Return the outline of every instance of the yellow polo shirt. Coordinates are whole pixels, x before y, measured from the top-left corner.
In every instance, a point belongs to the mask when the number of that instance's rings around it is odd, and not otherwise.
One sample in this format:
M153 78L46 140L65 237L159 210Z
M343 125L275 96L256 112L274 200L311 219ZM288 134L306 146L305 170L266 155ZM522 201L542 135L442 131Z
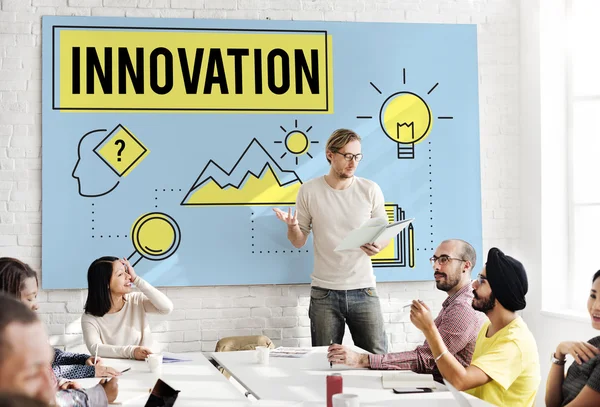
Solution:
M484 323L478 335L472 359L471 365L479 368L487 374L492 380L484 385L468 390L467 393L500 407L504 406L515 407L530 407L534 405L535 398L541 379L538 353L535 339L522 318L518 317L491 337L486 337L490 321Z

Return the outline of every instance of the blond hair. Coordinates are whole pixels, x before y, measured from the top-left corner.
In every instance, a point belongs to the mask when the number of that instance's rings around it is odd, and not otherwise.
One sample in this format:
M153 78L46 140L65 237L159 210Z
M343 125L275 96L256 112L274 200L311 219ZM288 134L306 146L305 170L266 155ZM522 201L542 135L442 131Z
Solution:
M350 142L356 140L360 142L361 140L360 136L352 130L346 129L341 128L334 131L329 138L326 144L326 151L330 151L335 154ZM331 164L331 162L327 157L327 161Z

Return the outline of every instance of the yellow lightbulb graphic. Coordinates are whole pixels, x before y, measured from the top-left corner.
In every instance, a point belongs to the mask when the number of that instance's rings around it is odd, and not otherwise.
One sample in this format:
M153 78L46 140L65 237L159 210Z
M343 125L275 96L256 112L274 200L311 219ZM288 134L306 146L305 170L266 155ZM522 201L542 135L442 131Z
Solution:
M428 106L422 98L416 94L404 91L395 93L388 97L383 104L380 111L380 122L382 129L388 137L396 143L407 144L417 143L426 137L429 133L431 129L432 119L431 112Z
M300 131L295 130L288 133L285 139L285 145L289 152L298 155L304 154L308 151L309 143L308 137L304 133Z

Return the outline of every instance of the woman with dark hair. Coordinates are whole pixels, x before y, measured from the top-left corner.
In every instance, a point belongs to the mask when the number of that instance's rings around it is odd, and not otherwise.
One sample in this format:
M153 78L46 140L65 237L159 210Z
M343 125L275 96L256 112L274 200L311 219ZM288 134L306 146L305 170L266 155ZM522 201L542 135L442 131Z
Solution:
M38 308L37 301L38 281L36 272L28 265L16 259L8 257L0 257L0 291L8 294L16 298L27 305L33 311L37 311Z
M27 307L33 311L37 311L38 307L37 301L38 285L38 280L36 272L28 265L16 259L8 257L0 257L0 291L8 294L24 303ZM67 379L75 379L97 377L116 376L120 374L117 370L103 365L99 357L96 364L90 355L67 352L58 349L54 349L54 359L52 363L52 369L56 377Z
M168 314L173 310L173 305L169 298L164 294L137 275L128 260L109 256L94 260L88 270L88 295L84 309L85 313L82 317L82 327L84 339L89 351L103 357L120 358L127 358L143 360L152 352L152 336L147 317L147 313ZM141 292L131 292L132 282Z
M552 365L548 377L545 400L547 407L570 406L570 407L600 406L600 336L596 336L587 342L560 342L552 356ZM594 274L587 306L591 319L592 327L600 331L600 270ZM564 367L567 355L571 355L574 359L565 376Z

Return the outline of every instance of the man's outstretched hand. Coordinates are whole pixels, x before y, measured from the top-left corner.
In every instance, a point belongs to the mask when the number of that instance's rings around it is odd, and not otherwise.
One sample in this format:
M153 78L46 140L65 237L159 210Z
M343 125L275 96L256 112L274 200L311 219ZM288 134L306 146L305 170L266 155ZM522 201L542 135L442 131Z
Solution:
M297 215L297 211L294 211L293 216L292 214L292 210L290 206L287 213L283 211L278 208L273 208L273 210L278 218L284 222L289 226L287 227L292 227L298 225Z

